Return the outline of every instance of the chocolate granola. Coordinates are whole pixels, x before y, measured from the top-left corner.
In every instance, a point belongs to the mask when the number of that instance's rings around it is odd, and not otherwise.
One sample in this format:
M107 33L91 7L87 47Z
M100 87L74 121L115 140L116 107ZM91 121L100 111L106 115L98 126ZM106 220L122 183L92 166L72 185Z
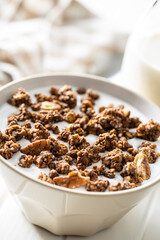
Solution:
M160 155L156 150L157 145L149 141L157 141L160 135L160 124L151 120L147 123L142 123L138 116L132 116L130 110L126 109L124 105L114 106L112 103L107 106L100 106L97 113L96 105L98 100L101 96L96 92L91 89L79 88L74 92L70 85L65 85L60 88L51 86L48 94L38 93L34 95L35 101L31 101L32 97L25 89L20 88L7 102L18 109L8 117L8 124L5 130L5 134L0 131L0 155L6 159L10 159L17 152L22 153L18 158L17 164L23 168L30 168L34 166L43 170L46 169L49 174L42 172L37 177L42 181L52 184L69 188L77 188L82 187L89 191L97 192L126 190L140 186L142 182L150 178L151 174L151 164L155 163ZM136 148L129 142L132 138L137 138L146 140ZM88 138L94 135L95 141L91 144ZM24 146L20 143L24 141L28 142ZM64 123L63 129L61 123Z

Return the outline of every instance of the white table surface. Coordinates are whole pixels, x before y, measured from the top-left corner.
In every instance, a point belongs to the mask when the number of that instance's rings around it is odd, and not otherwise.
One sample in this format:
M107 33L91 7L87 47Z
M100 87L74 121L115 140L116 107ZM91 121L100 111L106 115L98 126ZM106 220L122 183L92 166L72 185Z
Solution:
M106 239L113 240L121 239L126 240L159 240L160 238L160 183L157 187L155 191L150 194L138 205L134 208L121 219L115 225L108 229L100 232L92 236L88 237L62 236L57 236L39 227L35 226L28 222L19 208L16 203L14 199L8 191L2 178L0 176L0 240L59 240L63 239L72 240L102 240Z

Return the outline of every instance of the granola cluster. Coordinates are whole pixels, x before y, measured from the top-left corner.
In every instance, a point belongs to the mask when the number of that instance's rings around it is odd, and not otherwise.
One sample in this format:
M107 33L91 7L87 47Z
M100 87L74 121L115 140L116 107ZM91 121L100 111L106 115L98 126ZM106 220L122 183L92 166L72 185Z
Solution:
M54 86L50 87L48 95L41 93L35 94L35 102L31 101L31 96L25 89L20 88L7 102L17 108L17 112L11 114L8 118L8 125L4 133L0 132L0 155L6 159L11 159L14 153L19 152L20 154L18 165L23 168L29 168L33 165L41 169L49 169L49 175L42 171L38 177L42 181L64 187L73 188L85 187L87 191L99 192L110 191L119 191L134 188L141 185L143 181L148 180L151 175L150 164L155 163L160 155L156 150L157 145L149 141L157 141L160 135L160 124L150 119L147 124L142 123L138 117L131 116L131 112L120 105L116 107L111 104L107 106L100 106L97 113L95 108L96 102L100 97L99 94L90 89L87 90L81 86L75 93L71 86L65 85L59 89ZM130 139L139 138L146 140L136 149L130 144ZM94 144L90 144L87 137L92 135L96 138ZM77 93L81 98L79 106L79 111L77 111ZM22 147L21 142L23 139L29 143ZM61 129L59 123L64 122L66 127ZM119 176L120 181L116 181L116 176Z

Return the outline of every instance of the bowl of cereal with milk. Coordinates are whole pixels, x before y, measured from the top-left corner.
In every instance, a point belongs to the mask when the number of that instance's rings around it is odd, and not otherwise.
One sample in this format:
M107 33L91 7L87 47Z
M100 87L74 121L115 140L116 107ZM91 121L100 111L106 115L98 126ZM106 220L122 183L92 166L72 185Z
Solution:
M30 77L8 84L0 89L0 172L6 183L7 187L14 197L29 221L50 231L55 234L62 235L75 235L88 236L111 226L135 206L152 191L156 188L160 180L160 111L156 106L130 91L111 83L104 78L87 75L61 74L47 74Z

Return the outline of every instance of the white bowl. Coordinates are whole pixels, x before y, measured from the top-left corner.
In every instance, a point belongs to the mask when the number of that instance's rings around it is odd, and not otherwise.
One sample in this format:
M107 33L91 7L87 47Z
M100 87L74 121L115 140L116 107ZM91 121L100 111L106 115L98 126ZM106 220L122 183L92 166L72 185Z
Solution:
M38 225L50 231L55 234L62 235L76 235L87 236L109 227L117 221L132 208L138 204L149 192L153 191L159 181L160 183L160 177L157 177L144 185L134 189L116 192L106 192L102 193L94 192L81 192L77 189L74 190L52 185L30 177L20 171L2 157L0 157L0 170L3 177L9 190L13 195L27 218L32 223ZM137 95L125 89L111 83L100 77L85 75L61 74L54 74L50 75L46 75L32 76L17 82L10 83L0 89L0 101L1 105L5 103L12 94L16 92L19 87L23 87L27 90L56 84L61 85L66 84L73 85L78 87L83 86L92 88L112 95L132 105L148 117L151 117L155 120L160 121L160 113L158 108L149 102Z

